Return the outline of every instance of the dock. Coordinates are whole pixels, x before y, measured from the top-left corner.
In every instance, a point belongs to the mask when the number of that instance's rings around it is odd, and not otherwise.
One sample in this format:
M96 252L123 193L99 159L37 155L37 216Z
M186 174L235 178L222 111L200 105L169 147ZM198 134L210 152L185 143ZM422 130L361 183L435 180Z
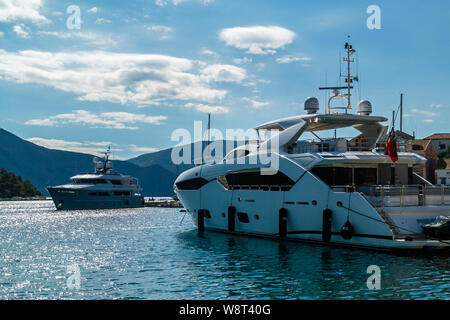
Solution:
M181 208L182 206L179 200L169 197L146 197L145 199L144 206L147 207L152 207L171 208Z

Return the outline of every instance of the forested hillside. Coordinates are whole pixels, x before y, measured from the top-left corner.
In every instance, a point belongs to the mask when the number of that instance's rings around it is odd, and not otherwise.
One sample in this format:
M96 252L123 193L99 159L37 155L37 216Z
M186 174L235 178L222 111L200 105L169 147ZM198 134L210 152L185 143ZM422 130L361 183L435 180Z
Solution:
M14 173L6 171L3 167L0 170L0 198L25 197L41 196L41 194L32 183L28 180L23 181L21 177L14 174Z

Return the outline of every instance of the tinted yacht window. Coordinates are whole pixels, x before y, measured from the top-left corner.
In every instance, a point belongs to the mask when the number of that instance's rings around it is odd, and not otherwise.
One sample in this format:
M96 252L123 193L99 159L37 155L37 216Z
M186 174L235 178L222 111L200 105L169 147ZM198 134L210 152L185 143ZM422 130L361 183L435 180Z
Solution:
M262 175L260 171L253 171L251 172L243 172L231 173L224 176L218 178L218 181L223 184L226 188L231 189L248 189L255 190L253 189L272 190L288 190L296 183L283 173L281 171L277 171L277 173L272 175Z
M328 185L331 186L345 186L353 184L352 179L352 169L343 167L314 167L311 171L312 173Z
M196 190L198 189L207 183L208 183L208 181L202 178L192 178L194 179L190 179L178 182L177 184L176 182L176 187L180 190Z
M74 182L78 184L105 184L107 183L106 180L102 179L75 179Z

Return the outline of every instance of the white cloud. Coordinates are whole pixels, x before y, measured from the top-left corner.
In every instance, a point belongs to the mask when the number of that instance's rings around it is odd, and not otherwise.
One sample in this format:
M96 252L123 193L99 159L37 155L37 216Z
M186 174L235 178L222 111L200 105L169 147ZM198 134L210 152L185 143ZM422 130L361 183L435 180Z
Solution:
M79 39L84 41L88 44L100 48L109 47L113 47L117 46L117 42L112 38L108 35L100 33L80 31L52 32L54 31L38 31L37 33L38 35L53 36L64 40L71 39Z
M430 104L430 108L434 108L438 109L443 107L443 104Z
M193 1L191 0L155 0L155 4L159 6L163 7L169 4L177 5L184 2ZM198 2L204 5L210 4L211 3L215 1L213 0L196 0L196 2Z
M255 66L259 72L260 71L263 70L265 68L265 64L263 63L258 63L256 64L255 65Z
M425 120L421 120L426 123L431 123L435 121L432 119L423 119Z
M85 110L76 110L71 113L60 114L42 119L32 119L24 123L27 125L50 126L54 126L72 124L79 124L97 128L100 127L118 129L127 129L131 130L139 128L135 126L130 126L131 124L142 123L159 125L162 121L168 118L165 116L148 116L144 114L136 114L125 112L105 112L97 115Z
M51 22L45 16L41 15L39 11L43 5L43 0L0 0L0 22L28 21L38 25Z
M172 33L173 33L173 28L167 26L161 25L154 25L150 27L149 26L149 30L156 34L160 40L165 40L170 38Z
M159 149L158 148L148 147L139 147L133 144L132 144L128 146L130 151L136 152L140 152L151 153L159 151Z
M108 24L112 22L111 20L103 18L99 18L95 20L95 24Z
M253 26L251 27L234 27L221 30L219 34L219 38L226 43L227 46L232 46L239 49L245 49L247 53L256 54L274 54L278 48L282 48L286 45L291 43L296 36L296 35L293 31L277 26Z
M204 49L200 51L200 54L209 55L216 55L216 54L215 52L208 49Z
M226 107L220 106L214 106L202 104L194 103L189 103L185 104L186 109L187 108L193 108L200 112L206 113L217 114L228 113L229 111L230 110Z
M85 142L69 141L58 139L49 139L38 137L33 137L26 140L38 145L51 149L54 149L68 151L83 153L91 154L99 156L103 156L104 151L108 145L114 145L110 142L91 142L87 141ZM114 152L123 151L123 149L119 148L110 148Z
M165 26L161 25L154 25L149 28L154 31L169 32L173 31L174 30L170 27Z
M210 88L204 73L200 74L194 72L198 65L196 61L164 55L115 53L100 51L60 52L56 53L30 50L15 52L8 52L0 49L0 79L20 83L28 83L41 84L78 95L78 100L85 101L106 101L123 104L130 103L141 105L156 105L176 101L214 103L224 98L228 91ZM241 76L232 73L237 81Z
M304 62L313 60L309 57L304 56L298 57L299 56L285 55L287 56L280 57L276 59L276 62L280 64L288 64L294 62Z
M242 58L238 58L231 60L234 62L232 63L239 64L243 64L252 63L252 58L244 57Z
M25 122L26 125L46 126L52 126L56 124L56 121L52 119L48 118L44 118L46 119L32 119Z
M31 30L26 25L22 24L18 25L16 25L13 27L13 31L20 37L25 39L29 39L30 37Z
M95 13L99 12L100 9L94 6L94 7L91 8L86 11L89 13Z
M251 108L258 109L267 106L271 103L270 102L264 101L256 101L256 100L245 97L241 99L247 102L253 107Z
M113 153L113 159L119 159L115 153L116 152L132 151L130 152L143 152L147 153L160 151L158 148L146 147L140 147L133 144L127 145L120 145L112 142L106 141L86 141L82 142L74 141L70 141L59 139L49 139L38 137L33 137L26 140L36 144L47 148L75 152L91 154L101 157L103 157L105 151L108 146L111 146L111 150Z
M0 37L3 37L4 36L4 32L0 32Z
M438 114L434 112L424 110L416 109L412 109L411 112L418 114L419 114L432 117L434 116L438 116Z
M134 18L125 18L122 20L126 23L140 22L139 21L139 20L133 17Z
M201 76L204 80L209 81L213 80L217 82L231 82L240 83L247 77L245 69L236 66L230 65L223 65L216 64L205 67L201 72Z

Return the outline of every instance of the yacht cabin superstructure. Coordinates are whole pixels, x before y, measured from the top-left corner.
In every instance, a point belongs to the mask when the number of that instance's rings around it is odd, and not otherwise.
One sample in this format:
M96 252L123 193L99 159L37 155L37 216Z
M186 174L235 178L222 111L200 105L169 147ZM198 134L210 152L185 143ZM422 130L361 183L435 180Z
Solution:
M130 208L144 206L144 199L141 193L141 189L137 178L112 172L113 168L112 163L109 159L110 155L109 147L105 154L103 163L96 156L93 160L96 170L92 173L83 173L71 177L71 183L47 188L58 210L98 209Z
M174 190L200 231L204 229L295 240L381 249L434 249L449 248L450 241L440 238L431 238L423 233L422 226L434 221L439 216L450 217L450 189L443 186L434 186L415 172L415 168L424 164L426 159L415 153L399 152L396 163L377 148L379 140L386 135L388 127L381 124L386 118L371 115L372 109L370 102L363 100L358 105L357 114L351 114L350 91L353 78L348 71L346 78L347 87L333 87L334 94L329 100L328 113L319 114L319 101L313 97L305 99L305 115L275 120L256 126L256 130L279 130L279 134L265 141L239 147L227 154L222 162L197 166L182 173L175 182ZM334 138L322 140L315 132L352 126L362 133L357 139ZM260 160L263 154L277 155L279 164L276 169ZM340 108L345 112L333 113L332 100L345 98L348 106ZM311 132L318 140L297 140L306 132ZM347 42L346 47L348 60L355 50ZM346 94L339 93L342 88L348 89ZM277 149L269 148L276 143Z

